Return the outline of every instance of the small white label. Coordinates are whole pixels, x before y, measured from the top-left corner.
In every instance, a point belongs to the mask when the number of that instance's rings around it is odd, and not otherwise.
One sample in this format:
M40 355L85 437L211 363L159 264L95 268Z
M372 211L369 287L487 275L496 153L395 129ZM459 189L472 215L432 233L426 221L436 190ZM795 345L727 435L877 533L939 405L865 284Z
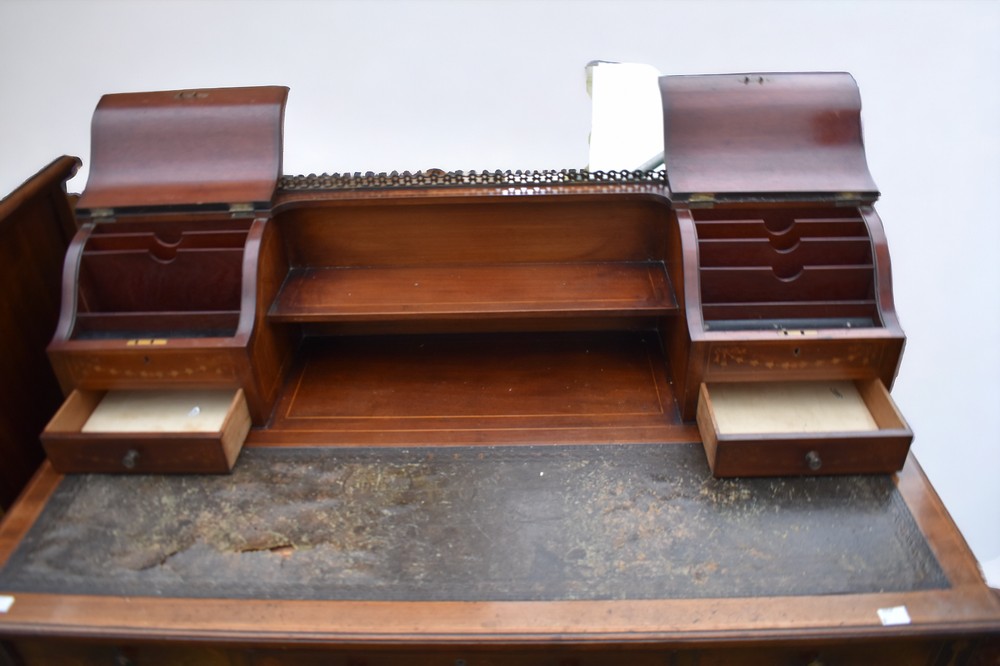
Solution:
M898 607L881 608L876 611L883 626L903 625L907 625L911 623L911 619L905 606L896 606Z
M16 597L5 595L0 595L0 613L7 613L14 603Z

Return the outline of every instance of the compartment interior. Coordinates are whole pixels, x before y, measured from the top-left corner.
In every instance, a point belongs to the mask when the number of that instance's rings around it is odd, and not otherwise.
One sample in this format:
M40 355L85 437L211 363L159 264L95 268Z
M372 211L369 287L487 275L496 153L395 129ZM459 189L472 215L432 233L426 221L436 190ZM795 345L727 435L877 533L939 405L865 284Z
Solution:
M95 225L85 243L80 257L74 339L149 337L226 337L234 335L240 315L244 251L249 227L249 221L222 221L209 224L194 219L190 222L106 223Z
M169 433L192 432L209 433L221 431L233 401L233 390L114 390L106 393L81 429L83 433Z
M831 380L750 382L742 383L716 383L703 385L702 400L706 402L716 434L722 437L788 436L826 434L848 435L892 431L909 431L883 383L876 379L849 381Z
M437 202L323 204L283 211L275 219L291 269L266 315L271 324L296 330L304 341L267 433L254 433L258 440L332 443L441 441L605 441L614 437L662 438L681 424L671 389L661 333L678 312L667 260L669 209L660 202L632 198L535 196L529 200L488 198Z
M79 389L72 392L45 429L46 434L114 434L195 433L217 433L221 431L237 397L231 389L190 389L83 390Z
M668 204L662 198L594 195L511 197L464 195L460 197L325 200L278 208L255 252L259 294L249 358L266 360L269 374L255 377L253 400L262 406L250 442L285 445L332 445L650 441L695 440L698 430L679 411L673 371L686 372L692 348L675 292L686 271L698 270L707 328L737 331L781 326L862 328L877 325L872 246L865 222L856 208L694 210L698 247L697 264L685 266ZM250 220L216 220L184 223L137 222L96 225L81 251L76 339L147 336L205 338L233 333L240 316L243 270ZM846 400L803 432L872 427L853 406L868 404L850 382L829 385ZM96 410L88 429L141 428L127 414L137 398L111 397ZM820 396L792 384L776 400L787 404L785 420L826 409ZM751 406L735 431L782 431L777 410L760 423L764 412ZM160 388L185 370L164 355ZM722 396L725 418L736 419L738 399ZM144 351L132 370L140 373L160 357ZM135 408L152 413L169 408L166 403ZM237 370L232 381L248 386Z
M875 294L875 278L872 243L866 224L857 208L782 209L717 209L693 211L697 235L703 316L707 330L744 330L798 328L868 328L881 326Z
M884 385L877 378L852 381L816 380L806 382L774 380L738 383L704 383L700 386L697 419L702 442L713 474L720 477L888 473L903 468L912 438L912 432L903 420Z
M316 444L523 443L540 444L573 442L668 441L677 437L682 426L669 380L669 369L656 331L570 331L566 332L488 333L312 337L306 341L267 430L253 433L253 442ZM695 430L686 428L689 440Z
M710 386L710 392L713 416L719 435L759 434L772 433L778 434L840 432L873 432L879 427L854 383L850 381L810 381L806 382L782 382L715 384Z
M591 200L575 202L538 201L545 197L532 197L533 201L511 200L422 204L417 201L405 206L352 205L313 207L290 211L278 217L292 268L268 315L272 321L305 322L395 321L441 319L457 322L507 318L528 319L671 316L678 308L665 267L667 212L653 202Z

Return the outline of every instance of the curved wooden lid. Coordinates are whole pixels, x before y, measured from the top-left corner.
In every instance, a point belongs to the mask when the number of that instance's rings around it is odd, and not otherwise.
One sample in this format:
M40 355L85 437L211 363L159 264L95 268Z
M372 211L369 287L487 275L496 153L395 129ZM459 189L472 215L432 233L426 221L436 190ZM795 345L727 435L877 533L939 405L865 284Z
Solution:
M861 102L857 84L849 73L769 73L692 76L667 76L659 78L664 112L665 165L672 197L680 201L844 199L875 200L879 194L868 169L863 145L860 116Z
M252 204L259 208L271 201L281 170L283 114L288 92L284 86L253 87L117 94L103 96L93 116L90 176L78 207L84 209L107 208L186 207L213 204Z

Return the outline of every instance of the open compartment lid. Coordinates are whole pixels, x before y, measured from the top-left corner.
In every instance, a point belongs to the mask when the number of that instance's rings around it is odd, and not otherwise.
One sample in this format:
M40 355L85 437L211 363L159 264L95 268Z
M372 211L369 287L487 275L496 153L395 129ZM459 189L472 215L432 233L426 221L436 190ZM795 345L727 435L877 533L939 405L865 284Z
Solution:
M275 86L116 94L102 96L92 120L91 164L88 182L77 208L93 212L97 209L195 208L204 206L268 208L281 173L283 118L288 88Z
M861 101L856 81L847 73L770 73L691 76L666 76L659 79L664 111L664 163L673 200L708 204L725 201L773 201L782 200L873 201L879 196L866 162L860 120Z

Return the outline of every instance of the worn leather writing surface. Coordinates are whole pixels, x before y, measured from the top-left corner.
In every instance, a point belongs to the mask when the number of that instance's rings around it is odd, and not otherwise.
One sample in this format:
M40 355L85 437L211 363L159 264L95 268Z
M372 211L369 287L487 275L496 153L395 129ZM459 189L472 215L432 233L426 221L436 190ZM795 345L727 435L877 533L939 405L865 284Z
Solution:
M713 480L698 444L644 445L319 449L247 448L231 476L77 476L64 478L39 520L0 574L0 592L49 592L102 595L343 600L464 600L655 599L837 594L919 590L948 587L944 575L889 476Z

